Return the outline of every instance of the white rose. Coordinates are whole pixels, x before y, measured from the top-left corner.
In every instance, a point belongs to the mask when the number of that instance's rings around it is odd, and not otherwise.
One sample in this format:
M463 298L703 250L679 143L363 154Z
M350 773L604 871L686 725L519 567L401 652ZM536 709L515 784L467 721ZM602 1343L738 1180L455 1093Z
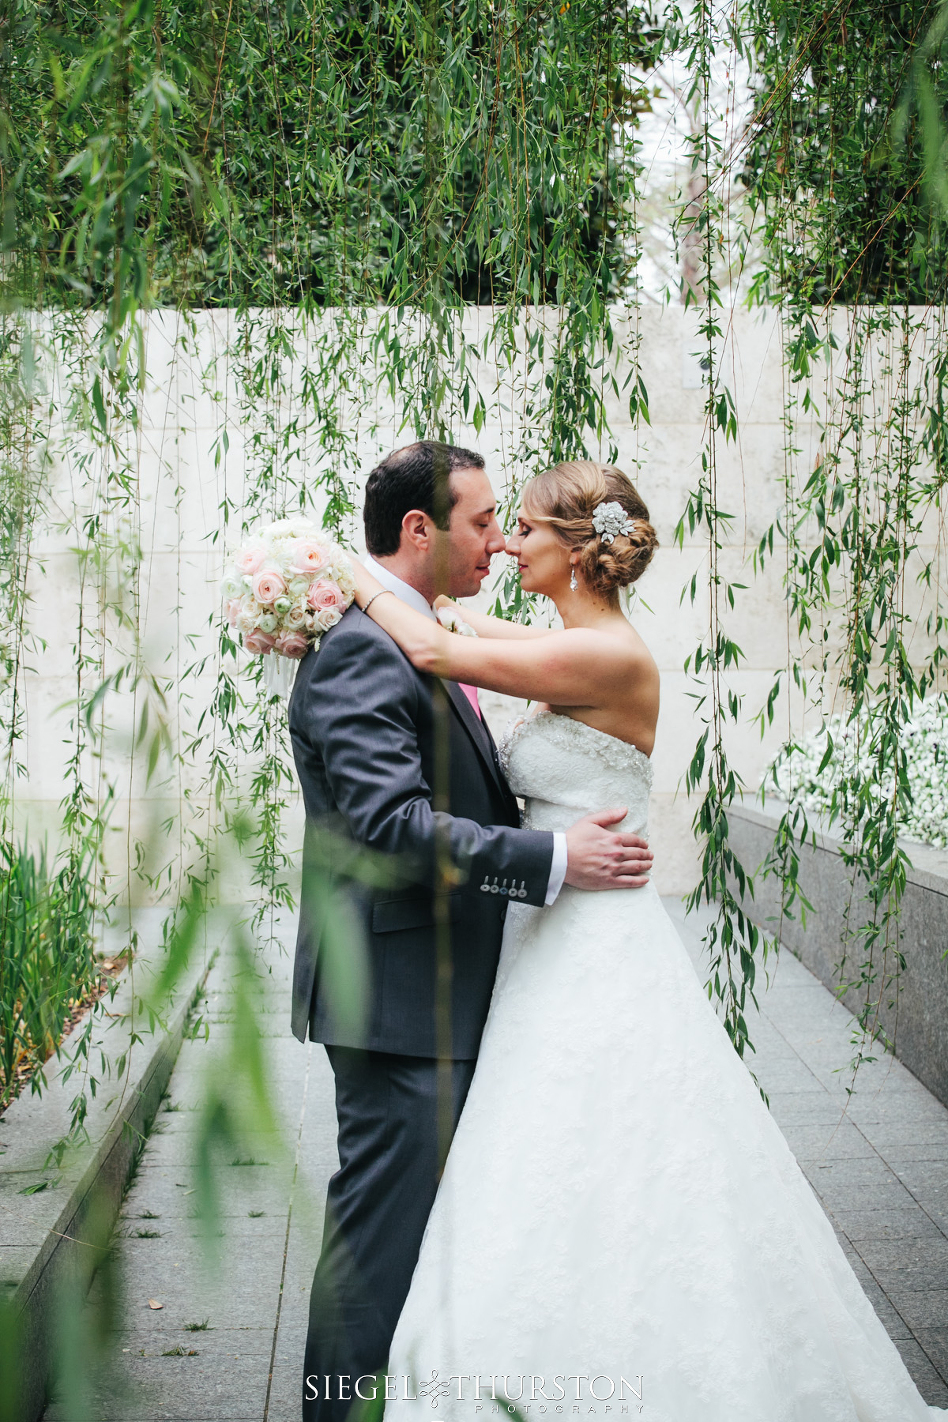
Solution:
M307 622L306 609L302 603L295 603L285 614L283 620L284 627L289 630L297 630L305 626Z
M259 624L260 618L268 611L251 596L247 595L243 599L235 624L236 628L242 635L254 630Z
M327 631L338 623L341 619L342 614L337 607L326 607L318 611L315 616L315 624L323 631Z
M345 554L334 558L330 567L330 577L343 588L350 587L354 588L354 583L351 563Z

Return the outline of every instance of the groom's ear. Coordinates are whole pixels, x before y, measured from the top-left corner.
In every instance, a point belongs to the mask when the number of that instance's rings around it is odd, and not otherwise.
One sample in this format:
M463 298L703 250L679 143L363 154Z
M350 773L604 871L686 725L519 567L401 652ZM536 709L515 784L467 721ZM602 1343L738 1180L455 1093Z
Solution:
M412 548L421 553L431 552L434 523L430 516L422 510L412 509L405 514L401 522L402 537Z

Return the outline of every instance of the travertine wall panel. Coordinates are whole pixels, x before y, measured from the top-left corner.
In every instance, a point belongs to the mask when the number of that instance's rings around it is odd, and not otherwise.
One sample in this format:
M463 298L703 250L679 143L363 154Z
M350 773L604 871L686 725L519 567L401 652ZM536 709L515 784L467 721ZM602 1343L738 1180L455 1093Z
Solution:
M251 435L266 417L279 434L303 409L300 374L312 349L306 333L294 337L285 372L290 391L263 408L248 410L229 353L240 333L233 312L195 313L192 331L172 312L152 315L147 330L148 392L142 401L135 448L129 453L138 495L128 514L142 548L142 565L131 593L141 601L144 661L168 687L168 715L179 752L209 703L216 673L217 582L222 564L222 504L239 514L258 478L261 455ZM642 369L650 400L651 423L630 424L627 391L606 398L620 465L638 482L662 543L634 602L633 617L659 663L663 678L662 715L654 754L655 786L652 822L657 882L664 893L686 892L695 879L697 857L689 826L694 809L679 786L703 723L693 695L700 690L682 665L709 627L708 551L703 528L676 545L674 533L700 472L705 425L698 315L678 308L646 308L640 315ZM738 442L717 445L718 505L734 516L719 568L727 578L748 584L725 623L745 660L726 682L743 700L744 724L727 729L727 749L740 776L753 789L787 731L791 712L784 700L762 740L753 721L787 655L788 630L781 549L756 578L747 560L780 509L785 473L781 331L775 312L724 311L717 353L740 415ZM75 710L74 644L80 598L75 509L87 501L74 444L53 428L56 464L51 514L34 541L33 624L46 638L28 657L26 733L20 755L29 775L16 783L16 813L33 833L56 832ZM173 851L188 815L206 816L206 751L159 770L150 782L127 764L141 706L121 694L108 697L104 712L109 728L101 761L88 767L91 781L99 771L115 788L108 856L116 866L137 833L149 839L152 867ZM522 400L516 378L482 360L477 374L485 394L495 390L497 402L481 432L458 425L454 438L482 452L499 495L503 493ZM342 472L358 500L360 483L380 455L412 438L398 429L388 397L380 387L359 417L353 456ZM301 435L299 460L278 452L276 503L296 505L320 459L318 429ZM811 471L819 446L819 421L812 415L800 419L795 434L797 476ZM841 345L825 383L831 388L845 372L846 311L831 314ZM483 702L498 733L514 707L488 694ZM486 335L491 313L473 311L467 333ZM296 805L287 819L291 841L299 840L301 817ZM933 517L924 526L927 546L940 537L940 521ZM695 575L699 589L694 605L680 594ZM122 656L106 647L104 671L118 667ZM94 614L95 588L87 579L85 609ZM909 606L921 610L923 593L910 587ZM185 672L204 656L209 660L202 675ZM878 373L885 364L874 351L870 367ZM239 896L246 888L234 881L227 890ZM313 481L317 517L322 505Z

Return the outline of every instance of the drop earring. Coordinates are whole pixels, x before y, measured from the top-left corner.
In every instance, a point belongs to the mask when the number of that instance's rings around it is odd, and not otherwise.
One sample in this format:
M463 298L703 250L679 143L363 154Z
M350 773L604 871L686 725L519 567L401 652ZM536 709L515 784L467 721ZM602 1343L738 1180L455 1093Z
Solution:
M571 573L569 586L572 591L576 591L578 588L578 582L576 576L576 570L574 565L571 569Z

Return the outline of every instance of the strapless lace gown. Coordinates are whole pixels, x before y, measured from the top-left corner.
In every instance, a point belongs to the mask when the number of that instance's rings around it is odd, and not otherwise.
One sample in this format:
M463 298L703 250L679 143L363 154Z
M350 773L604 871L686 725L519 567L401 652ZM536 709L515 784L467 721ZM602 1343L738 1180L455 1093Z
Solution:
M854 1274L815 1195L720 1024L655 889L593 893L566 887L548 910L511 902L493 998L475 1073L394 1340L388 1372L411 1377L420 1398L388 1402L385 1421L510 1415L505 1395L530 1418L640 1416L650 1422L918 1422L948 1415L924 1403ZM592 807L628 803L627 829L645 832L652 769L643 753L594 729L546 711L517 725L502 748L509 782L526 800L527 825L562 830Z

